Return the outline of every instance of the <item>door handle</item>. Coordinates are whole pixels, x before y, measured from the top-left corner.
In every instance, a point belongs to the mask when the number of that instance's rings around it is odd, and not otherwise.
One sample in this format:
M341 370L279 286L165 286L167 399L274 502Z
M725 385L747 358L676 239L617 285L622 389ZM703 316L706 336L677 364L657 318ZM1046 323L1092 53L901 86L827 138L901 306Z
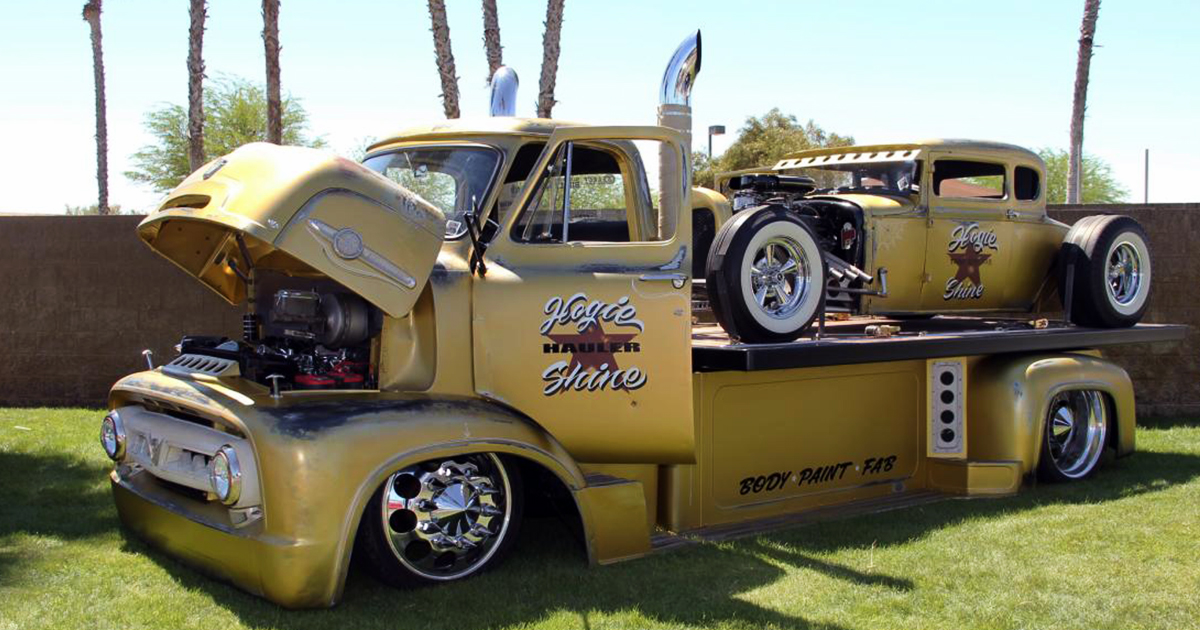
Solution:
M1006 216L1009 220L1013 220L1019 218L1019 213L1015 210L1009 208L1006 212Z
M638 277L638 281L670 281L673 287L677 289L682 289L688 278L687 274L679 273L658 272L660 273L649 273L643 274Z

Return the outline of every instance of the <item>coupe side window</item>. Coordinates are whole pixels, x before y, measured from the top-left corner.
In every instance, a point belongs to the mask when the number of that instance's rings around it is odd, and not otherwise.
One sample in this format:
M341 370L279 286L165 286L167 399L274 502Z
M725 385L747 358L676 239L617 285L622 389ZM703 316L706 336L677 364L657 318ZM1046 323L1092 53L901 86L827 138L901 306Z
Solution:
M1001 164L963 160L938 160L934 163L933 180L933 193L940 197L990 199L1003 199L1006 195L1005 166Z
M1037 199L1040 193L1040 184L1038 171L1032 168L1021 166L1015 167L1014 182L1014 192L1017 199L1024 201L1032 201Z

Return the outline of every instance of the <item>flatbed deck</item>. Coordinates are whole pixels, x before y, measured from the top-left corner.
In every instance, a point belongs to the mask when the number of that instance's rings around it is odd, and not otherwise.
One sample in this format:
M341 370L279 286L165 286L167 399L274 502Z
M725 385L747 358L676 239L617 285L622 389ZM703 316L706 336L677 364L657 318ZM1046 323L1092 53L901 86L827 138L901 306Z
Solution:
M1073 326L1053 321L1043 322L1042 328L1028 320L941 316L922 320L896 320L873 317L858 317L826 323L824 334L818 339L815 324L806 336L792 342L773 344L746 344L734 342L717 324L697 324L692 329L693 370L699 372L724 371L752 371L1003 353L1076 350L1145 343L1183 341L1188 327L1174 324L1140 324L1130 328L1108 329ZM869 325L900 325L900 332L890 337L870 337L865 331Z

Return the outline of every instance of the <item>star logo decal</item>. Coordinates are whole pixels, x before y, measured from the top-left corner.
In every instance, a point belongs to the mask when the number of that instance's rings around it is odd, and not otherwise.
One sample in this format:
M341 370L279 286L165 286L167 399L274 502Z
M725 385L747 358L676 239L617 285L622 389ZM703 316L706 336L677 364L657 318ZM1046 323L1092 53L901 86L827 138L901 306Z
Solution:
M599 369L605 364L612 370L619 369L612 349L614 344L625 344L638 335L634 334L620 334L608 333L597 323L591 323L581 334L546 334L552 341L565 347L572 353L572 358L568 369L572 369L577 365L584 369L594 368Z
M992 256L988 254L969 246L962 252L948 254L951 261L959 267L954 279L961 282L969 278L975 287L981 286L980 266Z

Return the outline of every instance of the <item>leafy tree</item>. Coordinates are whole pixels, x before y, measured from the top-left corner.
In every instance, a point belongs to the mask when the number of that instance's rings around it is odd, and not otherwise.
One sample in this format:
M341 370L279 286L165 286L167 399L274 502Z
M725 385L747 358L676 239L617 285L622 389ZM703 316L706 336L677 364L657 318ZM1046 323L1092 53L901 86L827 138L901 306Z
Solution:
M1081 181L1081 203L1092 204L1121 203L1127 199L1128 191L1113 175L1109 164L1103 160L1091 155L1084 154L1082 158ZM1066 203L1067 195L1069 154L1067 150L1044 148L1037 152L1046 164L1046 181L1047 203L1054 204Z
M699 152L692 153L694 185L712 187L718 173L762 166L771 166L786 154L811 148L854 145L853 137L825 131L811 120L802 125L794 115L784 113L775 107L760 117L748 117L739 132L738 138L722 155L711 160Z
M205 130L204 143L205 161L230 152L245 143L267 141L266 120L267 101L263 87L239 78L223 77L204 88ZM159 192L169 191L190 173L188 150L188 113L182 105L165 104L146 115L144 126L157 139L156 143L145 146L131 156L135 167L124 175L134 181L148 184ZM283 144L316 147L326 146L322 137L312 138L307 134L308 116L298 99L288 96L283 99Z

